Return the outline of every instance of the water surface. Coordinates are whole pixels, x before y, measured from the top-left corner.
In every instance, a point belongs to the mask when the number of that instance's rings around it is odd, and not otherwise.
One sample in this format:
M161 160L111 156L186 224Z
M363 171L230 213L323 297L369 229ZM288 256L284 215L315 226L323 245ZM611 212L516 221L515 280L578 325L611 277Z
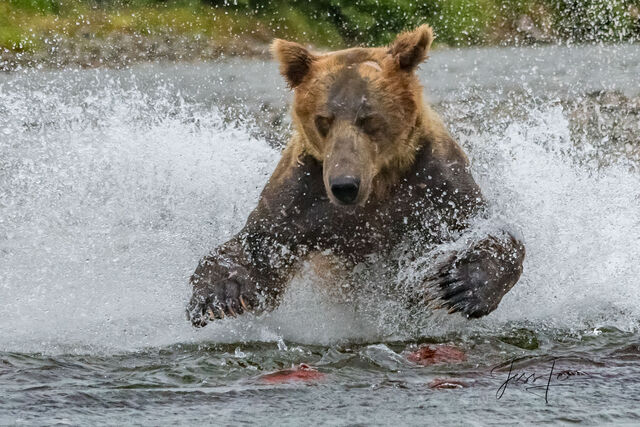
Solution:
M201 256L240 229L276 163L290 129L286 106L290 97L274 63L239 58L212 63L140 65L126 70L32 70L0 75L0 396L0 424L247 423L297 425L313 420L335 425L409 423L477 424L527 422L639 423L640 381L640 174L640 50L637 45L439 50L419 69L427 96L470 156L474 174L490 202L492 219L507 222L523 236L528 251L522 278L492 315L472 321L419 307L409 311L380 296L367 296L369 303L354 306L319 289L309 268L294 279L279 310L263 316L228 319L196 331L183 316L190 293L188 279ZM409 362L405 355L421 344L452 344L467 353L466 362L425 367ZM547 392L511 383L499 398L512 359L515 371L547 375L556 357L556 372L580 372L580 378L556 378ZM262 375L304 363L325 374L322 380L277 384L263 381ZM400 285L418 274L425 264L406 261L389 285ZM437 377L459 382L462 388L433 390L430 386Z

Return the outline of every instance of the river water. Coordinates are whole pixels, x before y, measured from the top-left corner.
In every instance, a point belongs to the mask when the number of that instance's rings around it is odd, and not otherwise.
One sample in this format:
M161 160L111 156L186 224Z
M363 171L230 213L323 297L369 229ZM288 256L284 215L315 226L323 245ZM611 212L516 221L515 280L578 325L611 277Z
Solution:
M307 268L293 280L279 309L267 315L225 320L196 331L185 319L184 309L190 294L188 279L201 256L240 229L274 167L290 129L286 103L291 99L273 62L250 59L225 59L211 63L149 64L122 70L26 70L0 76L0 424L238 424L297 425L315 421L332 425L553 423L640 424L640 45L435 50L419 71L428 98L470 156L474 174L490 202L491 215L513 225L523 237L528 251L523 276L494 313L478 321L416 307L409 312L380 298L358 308L327 295L315 285L314 274ZM466 353L466 361L425 366L409 361L407 354L424 344L448 344ZM305 381L267 381L263 375L305 363L320 373ZM409 280L420 264L407 262L396 281ZM512 375L523 372L539 379L505 382L513 359ZM452 388L433 386L445 378Z

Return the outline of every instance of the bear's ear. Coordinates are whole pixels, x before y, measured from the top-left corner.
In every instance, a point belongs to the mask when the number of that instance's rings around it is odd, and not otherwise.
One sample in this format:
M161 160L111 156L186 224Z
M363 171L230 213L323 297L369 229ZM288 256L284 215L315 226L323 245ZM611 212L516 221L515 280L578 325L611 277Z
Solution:
M389 47L389 54L393 57L395 62L400 69L406 71L412 71L422 62L427 58L427 54L433 40L433 32L430 26L425 24L412 31L399 34Z
M299 44L280 39L275 39L271 45L271 51L274 57L280 64L280 72L285 78L292 89L300 84L308 73L315 58L309 51Z

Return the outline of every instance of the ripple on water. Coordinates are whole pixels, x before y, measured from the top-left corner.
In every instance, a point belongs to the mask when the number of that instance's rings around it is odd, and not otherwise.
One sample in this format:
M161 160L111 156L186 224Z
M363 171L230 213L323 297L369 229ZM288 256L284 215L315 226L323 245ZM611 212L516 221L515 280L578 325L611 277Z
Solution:
M438 109L471 158L474 173L491 203L492 219L510 223L526 242L527 256L523 278L492 315L476 322L419 309L407 311L385 294L369 295L355 307L322 293L308 270L295 279L280 309L267 316L224 321L196 332L184 319L188 277L202 255L240 229L277 160L283 133L287 134L286 95L274 64L241 60L211 64L145 65L126 70L31 71L0 75L0 395L0 424L56 422L73 424L132 423L230 423L248 421L297 425L310 420L335 424L396 423L400 413L405 423L477 423L485 420L535 422L541 421L607 423L640 421L637 405L640 250L640 203L637 142L640 51L633 46L436 51L420 72ZM537 391L514 383L499 401L495 398L512 358L517 369L547 373L553 357L560 357L565 369L589 373L587 382L551 388L549 406ZM467 356L464 361L423 366L406 359L422 345L458 347ZM264 375L295 369L303 363L323 375L323 381L263 382ZM419 258L381 283L368 282L369 289L400 286L418 276L429 262Z

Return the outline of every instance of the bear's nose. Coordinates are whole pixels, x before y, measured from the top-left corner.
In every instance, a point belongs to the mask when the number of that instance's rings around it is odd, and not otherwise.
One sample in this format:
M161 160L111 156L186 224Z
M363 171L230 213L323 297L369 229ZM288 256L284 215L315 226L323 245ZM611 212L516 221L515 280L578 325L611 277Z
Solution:
M360 179L352 176L341 176L330 180L331 192L342 204L353 204L357 198L359 189Z

